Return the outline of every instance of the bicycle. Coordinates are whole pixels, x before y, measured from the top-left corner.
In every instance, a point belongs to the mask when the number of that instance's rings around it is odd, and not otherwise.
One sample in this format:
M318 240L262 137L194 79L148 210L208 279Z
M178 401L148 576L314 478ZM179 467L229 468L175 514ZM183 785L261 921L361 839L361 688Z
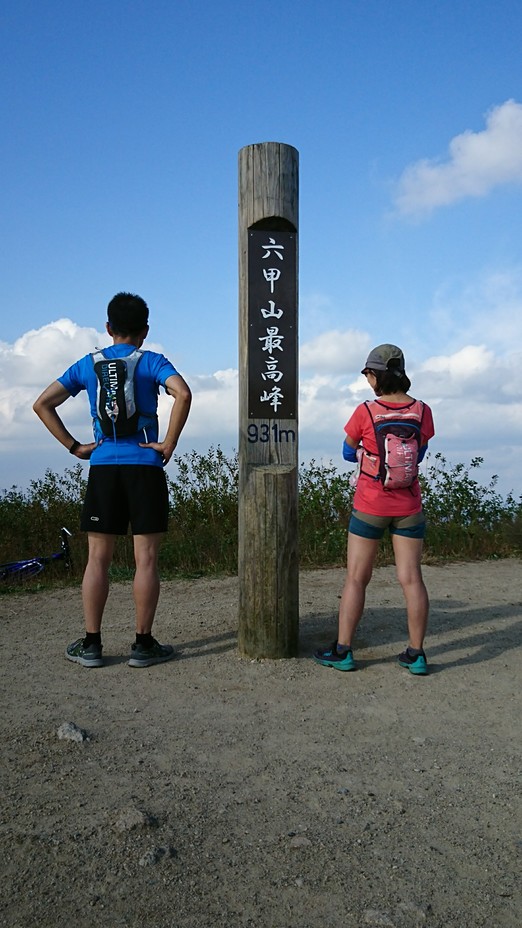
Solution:
M60 531L60 550L49 555L45 556L39 556L27 559L0 564L0 582L6 582L11 580L18 581L24 581L39 574L44 570L46 565L50 564L56 561L64 561L65 570L70 570L72 566L71 556L69 542L69 537L72 537L72 533L66 528L62 527Z

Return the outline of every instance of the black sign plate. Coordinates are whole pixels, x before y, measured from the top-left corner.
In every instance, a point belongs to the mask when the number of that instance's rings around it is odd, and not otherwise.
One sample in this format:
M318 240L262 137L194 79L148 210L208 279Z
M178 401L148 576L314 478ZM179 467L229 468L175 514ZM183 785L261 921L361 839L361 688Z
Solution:
M297 250L296 234L284 231L272 232L252 230L248 234L248 267L249 279L248 312L249 337L248 342L248 400L249 418L274 419L288 419L297 418Z

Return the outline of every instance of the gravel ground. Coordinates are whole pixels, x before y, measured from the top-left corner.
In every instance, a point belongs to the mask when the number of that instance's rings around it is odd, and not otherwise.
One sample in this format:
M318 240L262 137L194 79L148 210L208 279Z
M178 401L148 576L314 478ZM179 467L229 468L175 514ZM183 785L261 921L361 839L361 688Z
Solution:
M522 861L520 660L522 619L520 560L424 568L433 608L427 648L431 674L417 679L394 660L405 643L405 617L393 568L376 569L356 647L360 670L349 675L317 666L309 658L314 648L333 639L343 570L307 571L300 576L301 653L298 659L272 662L239 659L236 648L237 578L165 582L154 632L176 646L176 661L147 669L130 669L126 663L132 635L131 587L120 583L111 591L104 629L105 668L88 670L64 660L64 647L81 633L80 592L71 590L4 596L0 600L2 639L2 898L0 925L8 928L91 926L166 928L356 928L375 925L393 928L521 928L520 865Z

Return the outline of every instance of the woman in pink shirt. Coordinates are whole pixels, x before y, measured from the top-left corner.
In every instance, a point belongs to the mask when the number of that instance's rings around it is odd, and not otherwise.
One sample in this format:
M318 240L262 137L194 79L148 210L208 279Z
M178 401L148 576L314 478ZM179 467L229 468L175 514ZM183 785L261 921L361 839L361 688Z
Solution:
M399 664L418 676L428 673L423 645L428 621L429 600L422 576L421 563L425 525L417 468L434 433L431 409L408 394L411 384L405 372L404 354L397 346L385 344L371 350L363 371L377 400L358 406L345 427L344 458L359 465L352 513L348 530L347 573L339 610L338 639L328 648L314 652L314 660L323 665L345 671L356 670L352 649L352 641L364 609L366 588L370 580L380 541L387 528L391 533L397 574L406 602L409 638L408 648L397 657ZM411 442L381 437L386 431L407 433L417 436ZM395 469L387 466L385 459L391 462L396 447L402 464ZM411 461L411 446L416 452Z

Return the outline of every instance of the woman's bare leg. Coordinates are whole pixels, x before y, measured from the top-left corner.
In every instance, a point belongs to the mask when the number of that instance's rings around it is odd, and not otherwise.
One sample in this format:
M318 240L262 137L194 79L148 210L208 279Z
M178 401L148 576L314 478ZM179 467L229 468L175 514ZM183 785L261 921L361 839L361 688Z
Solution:
M427 627L429 608L429 597L422 577L421 562L423 543L422 539L415 539L393 534L392 538L396 565L397 575L403 591L406 603L409 638L409 643L412 649L422 650Z
M373 566L379 545L379 539L369 539L349 532L347 548L347 573L340 604L339 613L338 643L351 647L354 634L359 623L364 609L366 588L372 576Z

